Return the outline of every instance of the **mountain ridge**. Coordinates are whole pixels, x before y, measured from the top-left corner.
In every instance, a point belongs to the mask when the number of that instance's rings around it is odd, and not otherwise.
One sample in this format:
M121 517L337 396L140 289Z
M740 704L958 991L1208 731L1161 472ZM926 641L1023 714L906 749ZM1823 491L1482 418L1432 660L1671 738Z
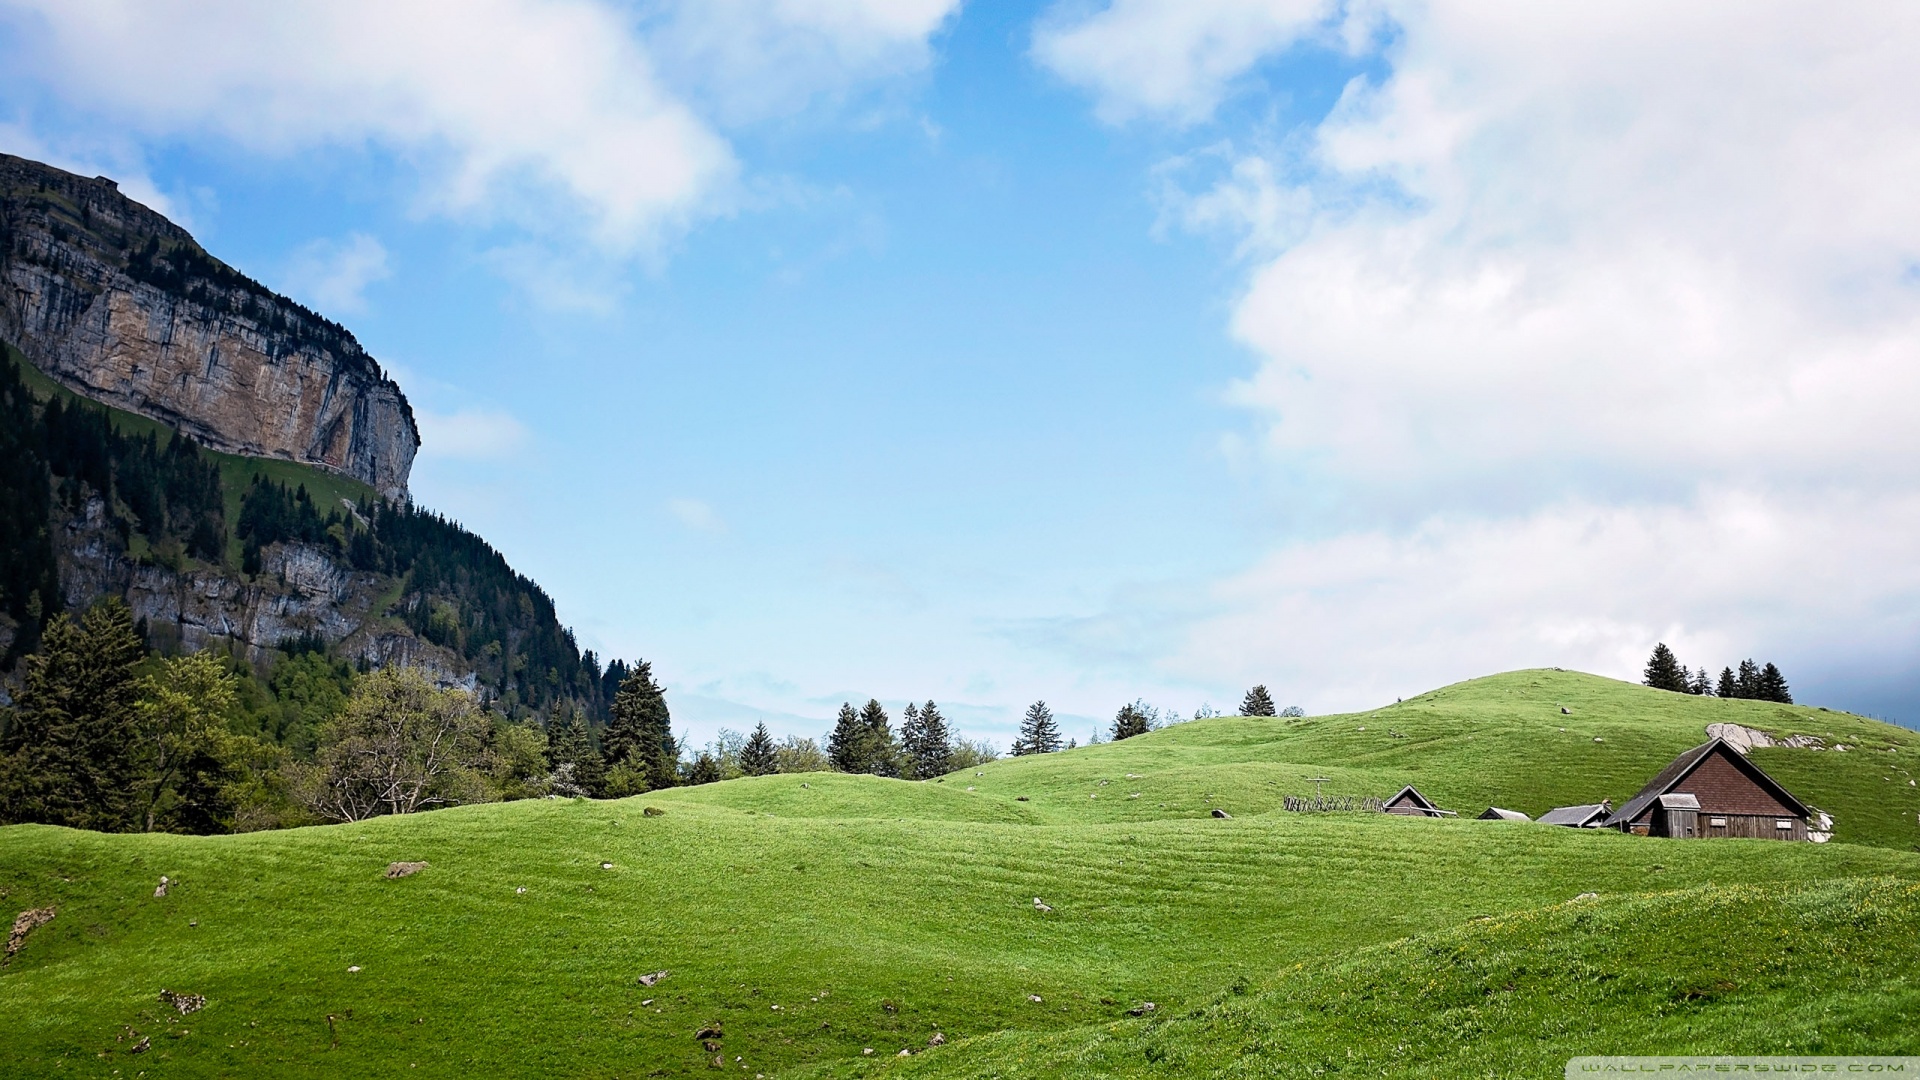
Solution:
M42 372L82 396L166 423L213 450L312 465L362 481L389 499L403 499L420 438L412 409L401 389L343 326L264 286L207 253L184 228L124 195L107 177L87 178L21 157L0 154L0 301L0 335L16 344Z

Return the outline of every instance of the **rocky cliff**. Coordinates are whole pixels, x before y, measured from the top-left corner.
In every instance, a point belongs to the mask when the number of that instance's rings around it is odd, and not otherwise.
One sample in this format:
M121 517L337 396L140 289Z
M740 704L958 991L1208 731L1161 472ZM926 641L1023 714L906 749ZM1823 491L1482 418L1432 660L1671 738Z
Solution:
M0 333L21 348L37 367L81 395L161 420L216 450L304 462L360 479L390 498L403 499L420 437L407 399L347 330L210 257L185 230L125 196L106 178L89 179L10 155L0 155Z

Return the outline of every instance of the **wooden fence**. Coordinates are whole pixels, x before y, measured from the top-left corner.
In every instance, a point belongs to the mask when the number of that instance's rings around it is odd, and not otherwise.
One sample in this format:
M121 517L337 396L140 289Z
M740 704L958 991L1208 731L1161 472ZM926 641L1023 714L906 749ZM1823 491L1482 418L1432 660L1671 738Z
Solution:
M1293 812L1384 812L1384 800L1369 796L1346 795L1302 796L1284 795L1284 809Z

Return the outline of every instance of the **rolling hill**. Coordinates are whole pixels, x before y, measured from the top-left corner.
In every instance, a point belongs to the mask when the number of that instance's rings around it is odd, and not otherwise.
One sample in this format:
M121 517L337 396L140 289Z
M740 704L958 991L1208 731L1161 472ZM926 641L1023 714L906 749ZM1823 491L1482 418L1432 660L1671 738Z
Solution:
M825 773L754 778L609 802L556 800L467 807L348 825L224 837L109 836L27 825L0 830L0 897L14 909L57 907L0 976L0 1011L11 1020L0 1076L328 1076L1001 1075L1539 1075L1573 1054L1698 1049L1914 1052L1915 989L1903 961L1915 938L1920 829L1907 769L1920 741L1912 732L1825 710L1683 697L1573 673L1529 670L1461 684L1367 713L1300 719L1217 718L1049 757L1007 760L923 784ZM1443 806L1475 813L1489 801L1535 813L1553 803L1622 797L1720 721L1819 737L1850 750L1756 750L1755 759L1837 820L1835 843L1677 842L1500 822L1285 813L1279 801L1319 774L1336 790L1383 795L1412 780ZM206 995L205 1009L181 1015L158 1000L161 989ZM388 881L386 866L425 859L420 874Z

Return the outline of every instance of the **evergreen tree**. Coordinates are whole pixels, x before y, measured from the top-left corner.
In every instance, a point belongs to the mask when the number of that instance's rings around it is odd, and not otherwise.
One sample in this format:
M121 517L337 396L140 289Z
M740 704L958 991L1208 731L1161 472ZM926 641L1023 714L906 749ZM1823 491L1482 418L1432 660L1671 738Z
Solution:
M1144 734L1151 730L1150 719L1144 710L1131 703L1120 707L1110 732L1112 740L1117 741ZM1247 713L1241 715L1273 715ZM1251 693L1247 696L1252 699Z
M899 748L890 724L890 717L877 699L871 699L861 710L860 720L866 745L865 755L867 763L866 772L887 777L898 777Z
M952 739L944 719L933 700L928 700L921 709L909 704L904 715L902 730L903 750L910 763L913 778L923 780L935 778L951 771Z
M1256 685L1247 692L1240 707L1239 714L1245 716L1272 717L1276 715L1276 707L1265 685Z
M1718 697L1731 699L1739 697L1738 686L1735 674L1732 668L1726 666L1720 674L1715 692Z
M1757 692L1755 696L1761 700L1786 704L1792 704L1793 700L1784 676L1774 664L1769 661L1759 672L1756 680Z
M1685 672L1670 648L1663 643L1657 643L1646 665L1643 680L1644 685L1657 689L1683 693L1688 692L1689 687Z
M742 747L739 756L739 765L743 773L750 776L760 776L773 774L779 771L775 745L765 724L761 721Z
M701 785L719 782L722 778L722 771L719 763L709 752L701 751L688 770L687 783L691 785Z
M78 622L63 614L46 626L41 652L27 658L14 716L0 751L6 753L6 791L0 791L0 813L13 822L38 822L101 831L131 831L142 827L149 751L136 707L140 686L135 669L145 655L128 606L114 597L95 606Z
M1058 727L1050 710L1043 700L1034 703L1029 707L1022 721L1019 735L1011 750L1015 756L1023 756L1055 752L1061 749L1062 741Z
M1711 677L1705 666L1692 673L1689 683L1689 693L1698 696L1711 696L1713 692Z
M556 795L597 797L603 792L606 779L606 767L600 751L593 743L589 728L579 710L556 702L549 714L548 731L549 746L548 753L553 769L551 784Z
M848 773L867 772L872 763L867 755L867 741L859 715L849 702L843 702L833 730L829 736L827 752L830 763L835 770Z
M671 720L663 689L653 680L649 663L637 661L615 695L611 710L611 718L603 740L603 751L609 769L629 769L644 785L643 790L655 790L676 785L679 778L679 746L671 730Z
M1743 699L1757 699L1760 695L1760 686L1761 670L1751 658L1740 663L1736 677L1737 697Z

